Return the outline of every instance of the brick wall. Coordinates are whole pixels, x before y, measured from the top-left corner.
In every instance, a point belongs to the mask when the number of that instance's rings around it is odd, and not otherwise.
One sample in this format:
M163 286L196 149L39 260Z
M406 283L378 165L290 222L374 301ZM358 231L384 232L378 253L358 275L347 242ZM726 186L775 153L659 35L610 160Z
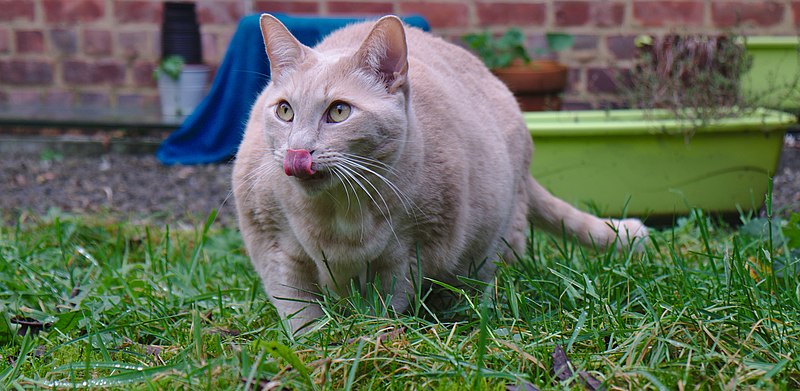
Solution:
M568 107L595 106L614 89L615 69L629 66L633 51L632 38L639 33L680 32L717 32L736 27L743 34L795 35L800 31L800 0L664 0L600 0L594 1L526 0L432 0L197 0L205 62L213 67L219 64L238 20L244 14L264 11L330 15L356 14L419 13L428 19L435 33L456 41L462 33L484 29L500 32L509 26L523 26L532 47L543 42L543 32L564 31L576 36L576 47L559 58L571 67ZM0 0L0 102L68 104L88 104L104 106L155 105L159 100L151 72L160 56L159 37L163 2L154 0Z

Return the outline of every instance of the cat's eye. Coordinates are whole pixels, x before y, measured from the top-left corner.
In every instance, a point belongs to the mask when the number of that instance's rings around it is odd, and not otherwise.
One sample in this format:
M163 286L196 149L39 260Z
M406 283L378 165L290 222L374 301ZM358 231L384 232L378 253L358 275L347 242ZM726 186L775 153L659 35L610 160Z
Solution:
M282 120L286 122L292 122L294 114L293 110L289 103L285 101L281 101L277 106L276 111L276 115Z
M335 102L329 107L327 115L327 121L333 123L339 123L347 119L351 112L351 106L344 102L339 101Z

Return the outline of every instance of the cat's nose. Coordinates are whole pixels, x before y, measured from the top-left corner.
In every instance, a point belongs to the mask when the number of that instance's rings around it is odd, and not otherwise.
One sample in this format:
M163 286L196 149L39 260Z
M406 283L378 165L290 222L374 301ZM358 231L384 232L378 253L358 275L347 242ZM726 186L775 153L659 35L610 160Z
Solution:
M287 149L283 165L284 170L287 176L294 176L303 179L310 177L315 173L312 167L312 158L311 154L308 150L302 149L295 150L293 149Z

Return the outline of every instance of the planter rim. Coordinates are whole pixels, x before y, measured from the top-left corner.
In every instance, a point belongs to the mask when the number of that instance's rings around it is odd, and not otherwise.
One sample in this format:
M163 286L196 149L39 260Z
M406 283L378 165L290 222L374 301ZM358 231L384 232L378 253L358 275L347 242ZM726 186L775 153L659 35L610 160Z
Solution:
M800 46L800 36L749 36L744 38L745 42L745 46L749 49L792 49Z
M618 109L614 110L589 110L538 112L523 112L525 123L533 137L605 136L683 135L690 129L691 125L675 118L669 110ZM763 108L758 108L746 115L721 119L713 122L704 127L694 129L694 133L759 132L782 130L797 122L797 118L792 114Z

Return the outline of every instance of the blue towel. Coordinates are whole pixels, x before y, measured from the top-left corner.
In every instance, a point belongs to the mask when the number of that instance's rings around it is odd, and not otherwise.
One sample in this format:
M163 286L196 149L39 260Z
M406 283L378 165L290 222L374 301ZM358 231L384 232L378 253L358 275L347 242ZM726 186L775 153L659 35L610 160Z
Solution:
M242 18L232 39L207 96L173 133L161 144L156 156L163 164L199 164L219 162L230 158L235 154L240 143L252 104L269 80L269 64L265 51L259 24L260 15L255 14ZM299 17L277 14L277 18L289 29L300 42L308 46L314 46L332 31L365 18L325 17ZM428 30L429 26L425 19L419 16L403 17L406 24Z

